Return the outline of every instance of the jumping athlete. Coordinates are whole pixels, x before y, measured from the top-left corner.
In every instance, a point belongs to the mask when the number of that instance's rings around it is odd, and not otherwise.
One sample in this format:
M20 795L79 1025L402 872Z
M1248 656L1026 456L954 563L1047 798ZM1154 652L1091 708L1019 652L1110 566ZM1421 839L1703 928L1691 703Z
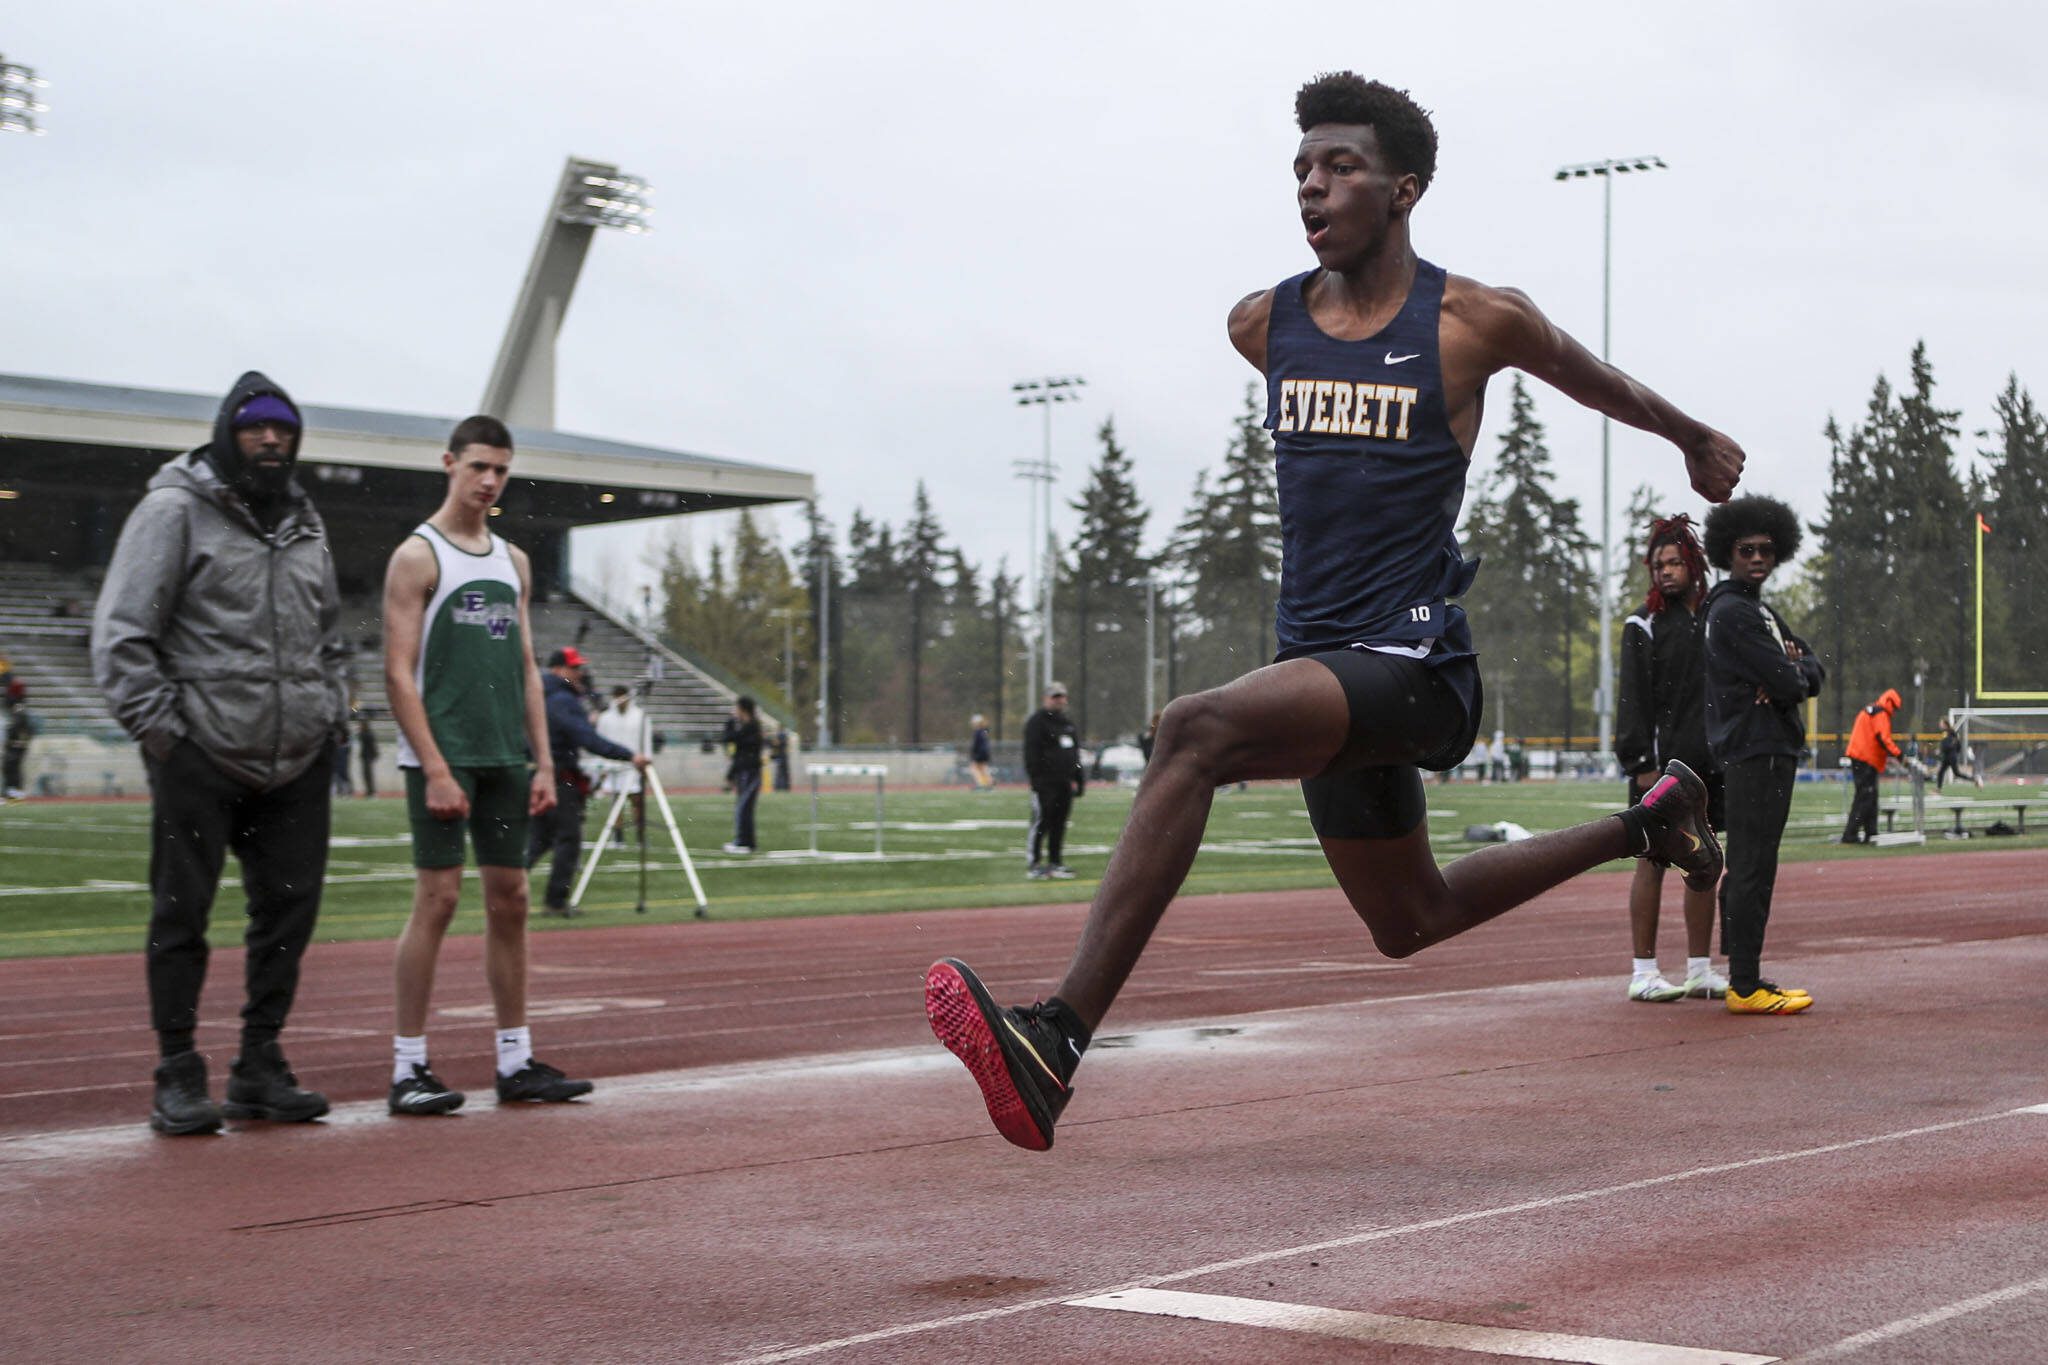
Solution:
M1539 377L1582 404L1671 441L1683 453L1694 488L1711 502L1728 498L1743 468L1742 450L1565 336L1523 294L1452 275L1414 255L1408 221L1434 170L1436 135L1428 117L1405 93L1347 72L1320 77L1298 92L1297 203L1317 268L1241 300L1229 317L1231 342L1267 379L1284 542L1276 662L1219 689L1176 699L1163 714L1153 756L1066 973L1052 996L1028 1007L1002 1008L963 962L944 958L927 972L926 1009L936 1036L971 1069L998 1130L1017 1146L1048 1149L1080 1058L1189 869L1217 786L1246 779L1301 778L1309 814L1339 884L1382 952L1399 959L1476 926L1599 863L1633 854L1679 868L1693 887L1711 887L1722 866L1700 779L1676 759L1638 805L1585 825L1479 851L1440 870L1431 854L1419 768L1448 769L1469 752L1481 712L1480 680L1465 613L1451 603L1473 578L1453 535L1489 375L1512 366Z
M556 799L554 770L529 624L530 565L526 555L488 530L488 515L508 482L513 440L501 421L477 415L458 424L441 459L449 478L443 505L396 549L389 564L384 595L387 697L400 733L398 763L405 779L416 878L412 912L396 946L394 1068L388 1109L397 1116L447 1113L462 1105L465 1096L442 1083L428 1065L425 1025L439 948L458 905L466 842L474 842L485 904L485 966L497 1023L497 1095L500 1102L571 1100L594 1088L534 1059L526 1017L528 889L526 850L529 819L551 809Z
M1699 774L1709 791L1708 821L1717 831L1725 828L1723 779L1708 750L1705 725L1704 604L1708 566L1689 518L1683 514L1651 523L1644 562L1651 578L1641 612L1627 618L1622 631L1615 750L1621 771L1628 776L1628 802L1638 801L1657 782L1663 761L1678 757ZM1656 947L1665 869L1648 859L1637 865L1630 889L1629 904L1634 957L1627 999L1658 1004L1688 998L1721 999L1728 981L1712 969L1710 953L1715 913L1713 887L1684 892L1688 964L1683 985L1674 985L1661 975Z

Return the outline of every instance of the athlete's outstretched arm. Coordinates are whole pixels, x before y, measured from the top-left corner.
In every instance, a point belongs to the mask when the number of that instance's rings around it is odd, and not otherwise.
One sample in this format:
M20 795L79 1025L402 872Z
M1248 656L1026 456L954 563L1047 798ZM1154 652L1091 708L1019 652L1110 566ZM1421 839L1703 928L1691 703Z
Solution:
M1727 436L1690 417L1654 391L1598 357L1548 319L1532 301L1518 290L1491 287L1461 278L1446 294L1445 311L1464 331L1482 370L1475 380L1505 368L1518 368L1553 386L1576 401L1623 423L1668 439L1683 452L1693 488L1710 502L1726 502L1740 479L1745 457L1739 446Z

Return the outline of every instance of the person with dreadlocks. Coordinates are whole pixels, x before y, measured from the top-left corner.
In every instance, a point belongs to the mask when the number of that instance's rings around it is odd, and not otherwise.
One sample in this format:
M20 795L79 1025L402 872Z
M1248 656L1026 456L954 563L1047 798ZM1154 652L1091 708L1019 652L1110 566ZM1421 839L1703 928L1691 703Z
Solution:
M1826 674L1810 648L1760 596L1761 587L1778 565L1791 557L1801 541L1800 521L1785 503L1765 496L1744 496L1714 508L1706 521L1705 550L1710 564L1730 574L1706 596L1706 737L1713 757L1723 771L1729 822L1726 873L1721 885L1722 946L1729 966L1725 1006L1734 1013L1790 1014L1808 1009L1814 1003L1806 990L1781 987L1761 976L1760 959L1774 888L1779 852L1805 732L1800 706L1819 691Z
M1708 750L1705 723L1704 605L1707 589L1707 566L1689 515L1681 514L1651 522L1644 559L1650 581L1641 611L1626 618L1622 632L1615 754L1628 781L1627 799L1633 805L1656 783L1665 762L1676 757L1695 770L1707 786L1709 823L1718 831L1726 825L1724 781ZM1656 948L1665 868L1649 860L1638 862L1628 897L1634 959L1627 999L1658 1004L1688 998L1723 999L1728 982L1711 967L1714 908L1714 887L1685 888L1684 905L1688 958L1683 985L1673 985L1660 971Z
M1421 771L1456 768L1471 750L1484 711L1475 641L1460 605L1478 567L1463 557L1454 531L1491 375L1515 367L1553 385L1569 399L1666 440L1683 456L1693 489L1713 503L1731 495L1745 462L1741 447L1574 342L1525 295L1452 273L1416 255L1409 220L1434 173L1438 140L1428 115L1404 91L1344 71L1315 78L1296 94L1295 205L1314 267L1241 299L1228 315L1230 341L1266 383L1281 532L1276 661L1217 689L1176 698L1162 715L1153 755L1058 989L1035 1004L1006 1008L963 961L945 957L926 972L926 1012L936 1037L967 1066L1000 1133L1025 1149L1047 1150L1085 1051L1192 866L1217 788L1249 779L1300 779L1307 812L1340 891L1383 953L1401 959L1488 921L1607 861L1633 855L1675 866L1695 885L1713 886L1723 865L1702 781L1678 759L1635 806L1580 825L1478 850L1440 869L1431 846Z

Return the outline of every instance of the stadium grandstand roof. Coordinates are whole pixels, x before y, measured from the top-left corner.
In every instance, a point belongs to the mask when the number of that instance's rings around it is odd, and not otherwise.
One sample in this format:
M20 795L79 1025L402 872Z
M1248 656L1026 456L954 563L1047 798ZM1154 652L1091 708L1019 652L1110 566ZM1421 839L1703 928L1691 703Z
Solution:
M810 473L557 431L514 427L517 478L671 497L621 497L592 508L587 520L598 521L807 499L815 492ZM209 440L221 395L111 385L0 373L0 440L168 451L190 450ZM437 456L457 418L301 403L308 424L300 455L305 464L395 469L439 475Z

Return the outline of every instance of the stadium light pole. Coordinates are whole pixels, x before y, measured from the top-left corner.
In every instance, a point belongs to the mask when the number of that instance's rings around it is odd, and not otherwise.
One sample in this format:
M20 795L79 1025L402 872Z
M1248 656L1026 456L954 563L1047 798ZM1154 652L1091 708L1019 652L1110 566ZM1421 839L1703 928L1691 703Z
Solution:
M38 101L34 92L47 87L48 81L38 76L33 68L5 60L4 54L0 54L0 132L11 132L37 136L45 135L47 130L38 123L37 115L48 112L48 106Z
M1601 762L1612 750L1614 710L1614 643L1612 638L1611 421L1604 413L1601 419L1599 677L1595 699ZM1612 186L1617 175L1667 169L1666 163L1658 156L1639 156L1563 166L1553 176L1559 181L1599 177L1603 187L1602 329L1600 355L1604 364L1611 361L1611 288Z
M1034 706L1052 681L1054 668L1053 611L1056 557L1053 553L1052 488L1058 470L1051 458L1051 411L1056 404L1081 402L1080 388L1085 387L1085 379L1071 374L1017 382L1011 386L1017 406L1040 405L1043 415L1043 452L1041 460L1013 462L1016 477L1038 481L1043 510L1043 533L1041 542L1038 517L1034 515L1032 526L1034 564L1043 555L1043 568L1036 576L1041 632L1042 676L1035 681L1032 696Z

